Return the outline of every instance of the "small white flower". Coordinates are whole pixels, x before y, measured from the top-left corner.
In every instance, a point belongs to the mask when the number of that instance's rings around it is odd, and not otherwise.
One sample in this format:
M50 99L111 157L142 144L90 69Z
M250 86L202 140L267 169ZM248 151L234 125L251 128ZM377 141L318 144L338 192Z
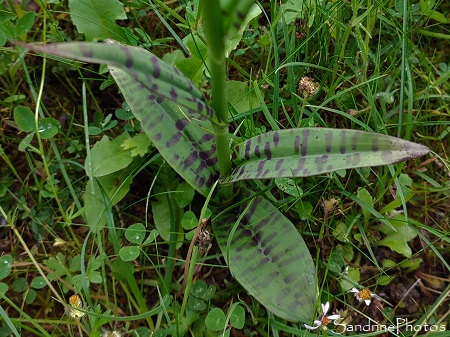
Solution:
M71 306L72 307L67 308L67 313L68 311L69 316L75 319L79 319L85 315L85 313L80 310L76 310L79 309L83 309L82 301L79 295L75 294L69 298L69 302Z
M328 311L330 306L329 302L324 303L326 304L321 304L322 308L322 314L320 319L318 320L314 320L314 326L310 326L306 324L304 324L305 327L311 330L317 329L317 328L321 327L325 330L327 330L327 325L332 322L340 318L340 315L338 314L327 316L326 315Z
M54 247L63 246L68 244L69 243L60 238L55 238L55 241L53 245Z
M118 330L113 330L111 331L107 330L103 330L102 335L102 337L122 337L123 335L123 333Z
M371 298L376 297L377 297L375 294L371 293L369 289L365 288L364 288L361 290L355 289L357 288L353 288L348 292L354 293L357 300L360 302L364 301L367 306L369 306L371 302Z

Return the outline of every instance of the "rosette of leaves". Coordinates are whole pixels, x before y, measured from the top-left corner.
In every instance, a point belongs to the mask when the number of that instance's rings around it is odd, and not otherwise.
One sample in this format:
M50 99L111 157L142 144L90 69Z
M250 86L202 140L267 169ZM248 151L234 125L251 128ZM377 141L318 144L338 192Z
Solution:
M210 105L196 86L176 68L164 62L144 49L119 44L109 40L105 43L78 42L28 46L31 50L86 62L106 64L134 115L140 121L143 130L168 164L201 195L207 196L216 181L221 181L217 205L213 205L213 229L219 245L232 273L247 291L277 316L290 321L307 321L314 315L317 299L317 285L313 260L303 239L293 224L260 193L251 190L245 183L236 185L238 181L258 179L305 177L344 169L391 164L427 154L429 150L424 146L381 134L358 131L321 128L306 128L271 131L251 138L229 147L228 108L224 92L226 75L224 41L226 35L237 28L254 1L226 0L201 0L203 8L204 32L207 41L212 101Z

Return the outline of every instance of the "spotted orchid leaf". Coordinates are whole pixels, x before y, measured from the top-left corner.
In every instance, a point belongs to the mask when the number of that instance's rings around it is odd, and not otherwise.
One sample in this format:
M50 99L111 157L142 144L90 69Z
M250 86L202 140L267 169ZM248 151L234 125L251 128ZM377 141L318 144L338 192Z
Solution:
M165 98L175 103L187 108L187 113L201 114L216 124L221 124L213 110L207 105L201 92L192 82L175 67L166 63L144 49L120 44L108 38L107 43L72 42L68 43L58 43L42 45L36 44L30 44L26 47L37 52L68 58L90 63L107 64L118 69L122 69L132 76L134 80L141 83L152 95Z
M255 1L253 0L228 0L223 4L222 13L224 20L224 31L231 35L237 31L243 26L242 23L245 20L248 13Z
M314 314L317 297L317 288L315 276L315 267L309 251L304 241L296 228L280 211L262 196L254 196L251 190L244 190L242 198L246 198L234 208L218 215L212 223L216 238L232 274L250 294L274 314L289 321L308 321Z
M124 97L136 118L141 122L142 128L168 164L193 187L205 197L214 183L218 178L217 158L215 140L211 124L206 118L199 114L192 113L188 116L176 105L150 93L146 87L134 80L133 76L119 68L109 66L110 72L121 90Z
M234 169L224 180L224 182L232 182L250 179L262 179L288 177L303 177L327 173L342 169L387 165L425 155L431 150L422 145L386 135L355 130L349 130L321 128L302 128L300 129L289 129L269 132L249 139L235 146L232 150Z

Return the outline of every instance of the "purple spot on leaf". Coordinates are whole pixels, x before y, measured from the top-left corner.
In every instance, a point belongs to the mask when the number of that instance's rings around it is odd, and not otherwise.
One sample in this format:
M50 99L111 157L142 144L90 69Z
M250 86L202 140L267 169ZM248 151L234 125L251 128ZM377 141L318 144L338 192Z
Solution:
M245 148L245 151L244 158L248 160L250 157L250 151L251 145L251 141L247 141Z
M174 87L172 87L170 91L170 96L173 101L177 101L178 95Z
M256 157L260 158L260 153L259 146L258 144L255 148L255 149L254 153Z
M154 56L151 56L151 63L153 64L154 70L153 75L155 78L159 78L161 74L161 69L160 67L158 58Z
M279 133L276 131L275 130L273 137L273 143L275 147L278 147L279 143Z
M171 147L178 143L182 136L182 134L181 132L177 132L171 139L166 142L166 147Z
M197 112L200 113L203 111L203 105L201 101L198 101L197 104Z
M354 152L357 149L358 141L360 134L359 132L355 132L352 136L351 139L351 147Z
M210 149L211 150L205 151L201 151L199 155L202 160L206 160L210 158L215 154L216 150L215 151L215 146Z
M91 58L94 56L94 53L92 49L91 48L87 48L82 46L80 46L80 50L83 56Z
M373 138L372 145L372 150L373 152L377 152L379 151L379 147L378 140L376 137L374 140Z
M281 167L284 161L284 159L281 159L277 160L275 168L275 170L279 170Z
M213 140L216 137L213 134L207 133L203 135L200 140L199 143L202 144Z
M300 149L300 138L299 136L295 136L294 143L294 151L295 153L299 153Z
M192 151L184 161L184 167L187 168L194 164L197 161L198 157L198 152L196 151L193 152Z
M189 124L189 120L185 118L181 118L183 119L180 119L175 122L175 126L177 130L181 131Z
M204 183L205 185L206 178L203 176L199 178L198 181L198 187L203 187Z
M347 149L346 140L347 142L346 134L345 130L342 130L341 136L340 147L340 153L342 154L346 153L346 147Z
M327 132L329 133L326 133L325 139L326 149L325 147L326 151L327 152L331 152L332 146L332 142L333 136L331 132Z
M359 165L361 161L361 157L360 153L355 153L353 154L352 165L358 166L356 165Z
M293 170L294 176L298 176L299 173L303 168L306 162L306 158L303 158L299 159L297 166L298 167Z
M208 188L212 186L213 185L215 180L216 180L213 175L209 175L209 176L206 182L206 185Z
M302 132L303 137L301 147L301 154L302 156L306 156L307 154L307 150L308 138L310 133L309 129L303 129Z
M264 148L264 152L268 160L270 160L272 158L271 149L271 144L268 142L267 141Z
M133 58L129 49L125 46L121 46L121 48L125 55L125 67L129 69L130 68L133 66Z
M257 173L255 176L255 178L259 178L262 175L263 171L266 161L264 160L262 161L258 164Z
M239 170L239 171L236 177L238 179L242 176L245 171L245 167L243 165ZM236 171L235 169L234 171Z
M315 163L318 164L322 164L326 162L328 158L328 155L322 155L321 157L315 158Z

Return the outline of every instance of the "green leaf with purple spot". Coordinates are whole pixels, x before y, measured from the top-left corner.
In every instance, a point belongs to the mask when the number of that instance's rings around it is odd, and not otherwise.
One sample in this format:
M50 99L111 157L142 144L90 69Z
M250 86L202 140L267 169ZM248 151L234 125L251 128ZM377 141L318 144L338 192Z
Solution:
M422 145L386 135L355 130L346 130L322 128L302 128L300 129L289 129L269 132L249 139L235 146L232 150L234 169L224 180L224 182L233 182L241 180L292 177L302 177L323 174L343 169L387 165L425 155L431 150Z
M148 89L135 80L130 74L118 68L110 67L110 73L114 78L133 113L140 122L144 131L169 165L200 193L206 196L214 183L218 178L217 157L214 133L210 122L200 114L185 115L180 107L150 93Z
M26 46L34 51L44 53L91 63L106 64L111 68L116 68L125 71L137 82L141 83L152 95L165 98L171 101L187 108L187 114L193 113L200 114L206 117L214 123L221 124L213 111L206 103L201 91L184 75L175 67L164 62L151 53L141 48L123 45L108 39L106 43L96 43L82 42L60 43L42 45L36 44L30 44Z
M246 200L218 215L212 222L214 233L232 274L248 292L269 310L279 317L293 322L308 321L314 315L317 297L317 288L315 276L315 267L309 251L304 241L296 228L280 211L262 196L252 196L252 191L246 190L241 197Z

